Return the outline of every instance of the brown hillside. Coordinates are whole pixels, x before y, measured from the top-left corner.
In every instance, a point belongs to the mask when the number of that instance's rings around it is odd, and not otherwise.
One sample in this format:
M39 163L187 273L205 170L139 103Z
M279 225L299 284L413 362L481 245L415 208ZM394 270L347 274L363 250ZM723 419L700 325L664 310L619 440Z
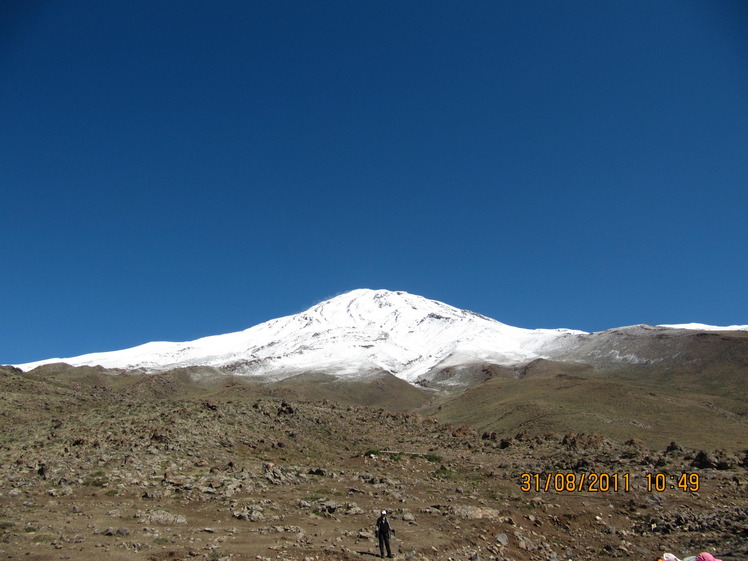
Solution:
M528 561L654 558L665 550L681 554L710 550L726 561L746 558L748 452L738 448L691 448L681 443L652 448L633 439L627 443L589 433L535 435L525 432L503 437L474 427L445 424L421 415L326 401L280 398L265 393L283 389L243 384L232 378L184 379L184 372L155 378L117 377L119 387L80 383L82 372L45 379L0 367L0 555L7 560L188 560L320 561L370 559L377 550L371 529L379 509L388 508L395 531L395 551L397 558L421 561L468 559ZM510 380L495 378L485 384L519 394L530 384L545 382L551 390L581 399L588 384L598 394L604 381L567 379ZM661 474L662 490L647 488L647 482L656 474ZM156 397L165 386L178 392L167 399ZM677 486L681 474L687 474L684 490Z

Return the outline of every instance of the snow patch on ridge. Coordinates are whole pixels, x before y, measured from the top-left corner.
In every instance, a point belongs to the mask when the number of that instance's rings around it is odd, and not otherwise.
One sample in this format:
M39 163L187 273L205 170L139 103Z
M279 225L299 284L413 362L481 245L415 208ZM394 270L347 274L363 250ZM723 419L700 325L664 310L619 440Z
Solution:
M662 324L657 327L663 327L675 329L693 330L702 331L748 331L748 325L717 326L713 326L699 323L690 323L686 324Z

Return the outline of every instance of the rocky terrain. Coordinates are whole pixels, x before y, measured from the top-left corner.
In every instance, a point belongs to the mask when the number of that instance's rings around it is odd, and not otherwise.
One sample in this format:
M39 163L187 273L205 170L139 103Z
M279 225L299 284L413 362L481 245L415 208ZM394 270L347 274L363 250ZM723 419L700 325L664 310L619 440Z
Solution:
M741 447L695 448L676 442L655 448L638 439L619 439L587 432L497 432L443 422L418 411L330 400L298 388L251 385L241 379L184 372L137 376L88 367L27 374L11 367L0 367L0 558L11 560L296 560L369 559L378 553L372 530L379 509L390 509L397 558L417 560L528 560L654 559L666 550L681 556L709 550L724 560L748 559L748 451Z

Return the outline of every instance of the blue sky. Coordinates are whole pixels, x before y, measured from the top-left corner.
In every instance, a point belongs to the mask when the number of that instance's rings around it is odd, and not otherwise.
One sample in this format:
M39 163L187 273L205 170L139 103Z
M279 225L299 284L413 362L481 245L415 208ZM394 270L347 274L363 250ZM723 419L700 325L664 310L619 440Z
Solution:
M557 1L197 2L29 2L17 0L0 6L0 363L14 363L124 348L153 340L180 341L243 329L269 319L298 312L320 301L357 287L403 290L476 311L514 326L597 330L639 323L748 324L748 6L742 1Z

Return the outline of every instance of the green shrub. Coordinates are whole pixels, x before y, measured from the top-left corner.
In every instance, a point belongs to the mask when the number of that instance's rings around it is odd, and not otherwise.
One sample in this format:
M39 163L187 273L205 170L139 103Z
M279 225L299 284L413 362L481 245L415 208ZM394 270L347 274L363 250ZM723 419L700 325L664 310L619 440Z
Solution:
M446 479L450 478L454 475L452 471L442 464L439 468L432 472L432 476L441 479Z
M37 534L31 537L32 543L43 543L50 542L54 541L60 537L56 534L49 534L43 533L41 534Z

